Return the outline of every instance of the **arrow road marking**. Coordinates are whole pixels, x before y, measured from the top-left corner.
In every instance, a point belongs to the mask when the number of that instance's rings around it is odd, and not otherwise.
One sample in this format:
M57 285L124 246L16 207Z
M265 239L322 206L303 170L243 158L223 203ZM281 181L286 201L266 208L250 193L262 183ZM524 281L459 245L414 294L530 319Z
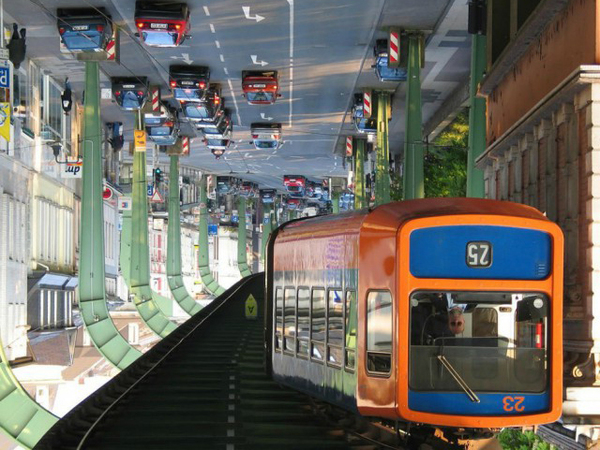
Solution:
M260 113L261 119L270 121L274 119L271 117L267 117L266 118L265 113L261 113L261 115Z
M269 62L261 61L257 61L257 55L251 55L251 57L253 64L257 65L261 65L261 67L269 64L267 63Z
M257 23L265 19L264 18L264 17L257 14L253 16L250 15L250 7L248 6L242 6L242 8L244 12L246 18L251 20L255 20Z
M183 52L181 57L177 56L171 56L171 59L180 59L189 65L191 65L193 62L194 61L189 59L189 54Z

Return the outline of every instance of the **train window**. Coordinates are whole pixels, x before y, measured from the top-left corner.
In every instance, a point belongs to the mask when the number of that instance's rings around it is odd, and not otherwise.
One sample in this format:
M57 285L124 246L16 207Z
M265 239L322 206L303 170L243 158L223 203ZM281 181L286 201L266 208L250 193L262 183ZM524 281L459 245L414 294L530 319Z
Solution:
M343 291L336 289L330 289L328 292L328 327L327 331L328 353L328 362L337 365L342 365L343 329Z
M312 323L311 334L311 358L318 360L324 360L325 348L324 342L325 340L326 316L325 293L324 289L313 289L312 294L311 305L312 309L311 314Z
M275 304L276 309L275 314L275 347L278 351L282 349L283 330L283 292L281 288L276 289L275 299L276 297Z
M421 291L411 294L410 301L409 387L419 391L472 392L494 392L503 393L520 392L539 393L546 389L549 378L548 352L547 347L549 327L548 323L549 299L543 294L516 292L457 292Z
M297 296L298 305L297 306L297 311L298 342L297 355L307 357L309 352L310 324L310 290L307 288L299 288Z
M287 351L294 352L296 346L295 342L296 338L296 326L295 322L296 316L296 307L295 290L292 288L285 288L284 293L284 350Z
M367 297L367 368L369 372L384 374L390 373L391 369L392 355L392 330L393 326L392 299L390 292L386 291L370 291Z
M355 369L355 354L357 334L357 314L356 293L353 291L346 291L345 312L345 365L347 369Z

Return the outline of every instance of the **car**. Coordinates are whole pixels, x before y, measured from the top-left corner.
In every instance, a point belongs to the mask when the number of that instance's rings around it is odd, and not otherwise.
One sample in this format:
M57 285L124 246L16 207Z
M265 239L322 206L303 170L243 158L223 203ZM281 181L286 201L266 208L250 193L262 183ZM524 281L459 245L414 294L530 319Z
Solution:
M288 197L285 204L288 209L291 210L295 210L300 209L301 205L301 199L293 197Z
M321 184L310 180L307 180L306 185L305 192L308 197L315 198L320 198L323 192L323 189Z
M258 187L256 183L249 181L243 181L240 186L239 195L246 198L255 198L258 191Z
M142 108L146 102L148 90L148 82L147 77L123 77L119 78L112 78L112 92L115 99L120 108L124 110L138 110Z
M377 134L377 121L374 116L364 118L364 108L362 100L363 94L355 94L355 99L354 104L352 108L352 120L355 128L358 133L365 134Z
M263 204L270 204L274 203L277 193L276 189L260 189L259 193L260 197L261 200Z
M284 175L283 183L287 191L291 196L298 197L303 197L305 193L306 183L306 178L301 175Z
M282 95L279 92L279 87L278 71L242 71L242 88L243 92L242 96L245 97L249 104L257 105L272 104Z
M78 52L93 52L104 51L113 34L112 21L105 8L61 8L57 9L57 25L61 42L69 51Z
M213 155L218 159L221 157L230 146L232 142L229 134L227 137L213 139L211 138L205 138L204 142Z
M239 185L239 181L237 178L229 176L217 176L216 181L216 187L215 189L217 194L233 194L237 193Z
M203 134L206 139L215 139L222 138L226 136L231 135L233 126L230 116L227 111L221 118L215 127L209 126L198 128Z
M403 68L392 68L388 67L388 43L387 39L378 39L374 47L375 64L371 66L374 69L379 81L388 81L393 82L406 81L407 77L407 70Z
M181 107L184 115L196 128L213 127L217 127L221 118L224 113L222 106L222 101L220 93L220 88L217 86L212 86L207 91L202 102L190 101L181 102Z
M169 68L169 85L173 93L175 99L179 101L194 102L199 102L203 101L209 87L210 74L210 70L207 66L177 65L171 65Z
M251 123L251 135L253 140L249 142L257 149L279 149L283 144L282 135L281 131L283 126L279 123L274 124L264 123Z
M190 38L189 33L191 28L189 7L184 3L169 3L161 1L153 2L144 1L136 1L135 8L134 19L138 32L136 34L146 45L154 47L176 47L183 43L186 38Z
M177 111L168 104L161 103L159 112L148 113L144 114L144 122L147 134L150 139L158 145L174 145L179 137L179 123Z

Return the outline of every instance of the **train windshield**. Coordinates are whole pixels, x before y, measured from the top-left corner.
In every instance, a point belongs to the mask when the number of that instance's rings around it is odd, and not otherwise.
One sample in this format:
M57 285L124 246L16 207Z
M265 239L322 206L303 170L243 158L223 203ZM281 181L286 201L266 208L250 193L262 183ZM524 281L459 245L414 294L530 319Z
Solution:
M486 292L444 292L420 291L412 294L410 300L410 354L409 385L411 389L419 391L437 391L474 393L481 392L543 392L547 387L549 366L548 361L549 299L542 293Z

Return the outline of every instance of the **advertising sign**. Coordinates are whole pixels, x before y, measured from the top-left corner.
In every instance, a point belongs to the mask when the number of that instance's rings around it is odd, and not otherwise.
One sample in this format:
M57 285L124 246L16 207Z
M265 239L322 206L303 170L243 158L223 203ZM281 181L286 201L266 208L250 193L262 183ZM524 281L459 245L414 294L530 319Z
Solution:
M2 102L0 105L0 136L4 138L5 140L10 141L10 112L11 110L9 102Z

